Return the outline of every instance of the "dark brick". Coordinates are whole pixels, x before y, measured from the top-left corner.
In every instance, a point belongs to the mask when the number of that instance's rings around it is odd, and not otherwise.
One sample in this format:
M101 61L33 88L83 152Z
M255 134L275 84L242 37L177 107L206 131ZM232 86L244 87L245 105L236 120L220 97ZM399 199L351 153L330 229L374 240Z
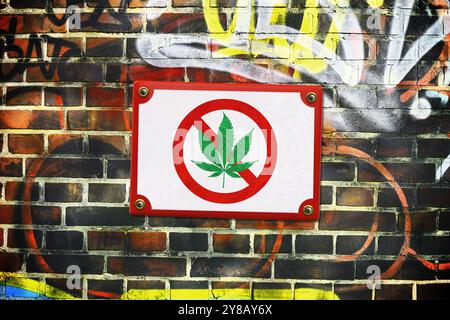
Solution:
M292 253L292 235L270 234L268 235L255 235L254 242L254 253Z
M144 217L135 217L130 215L127 207L88 207L84 206L82 207L68 207L66 210L66 221L67 225L72 226L76 225L79 226L142 226L144 222Z
M116 274L121 274L127 276L142 276L165 277L182 277L186 275L186 259L182 258L164 258L142 257L109 257L107 263L107 269L109 273Z
M421 236L420 239L420 247L418 251L420 254L427 255L444 255L448 254L448 249L450 246L450 236Z
M352 163L324 162L326 163L322 163L321 174L321 181L352 181L355 176L355 165Z
M418 284L417 287L417 299L420 300L447 300L450 295L450 283L436 283L432 284Z
M249 235L233 234L213 234L213 248L215 252L228 253L249 253L250 247L250 239Z
M27 69L27 82L48 82L52 81L65 82L102 82L103 67L102 64L74 62L67 62L49 63L32 63ZM54 68L57 70L51 77L46 73L41 70L46 70Z
M280 224L280 221L266 220L257 220L259 221L251 220L236 220L236 229L256 229L260 230L264 229L275 230L314 230L315 226L313 222L289 221L285 221Z
M130 176L130 161L128 160L108 160L107 171L107 177L110 179L128 179Z
M11 272L15 272L20 270L22 266L23 262L23 256L20 254L16 253L0 252L0 271Z
M78 288L69 289L67 285L69 279L70 282L73 281L75 282L74 279L62 278L47 278L46 280L46 284L57 289L67 293L77 298L82 298L83 283L84 282L80 281L80 287Z
M153 280L128 280L127 286L128 290L151 289L165 289L165 282L161 281Z
M378 254L381 255L398 255L405 241L405 236L380 236L378 239ZM416 238L411 236L410 241L410 247L415 248L419 247L418 246L418 242Z
M86 55L93 57L123 57L123 38L110 38L86 38Z
M150 226L155 227L170 227L174 228L178 227L191 228L230 228L230 220L220 219L216 219L186 218L180 218L158 217L152 217L149 222Z
M334 292L338 295L340 300L372 300L372 290L368 289L367 285L363 284L364 285L354 284L336 284L334 288Z
M173 280L175 281L170 281L170 288L171 290L176 289L208 289L208 281L189 281Z
M0 176L9 177L21 177L22 175L22 159L18 158L0 158Z
M450 229L450 211L446 212L440 212L439 214L439 218L438 229L441 230L449 231Z
M380 188L378 191L378 198L377 205L381 207L402 207L402 203L400 201L399 197L394 189L390 188ZM408 188L402 188L403 193L404 193L407 200L408 205L410 206L414 206L415 204L414 193L414 189Z
M36 201L40 198L39 191L40 193L39 183L35 182L22 182L10 181L6 183L5 190L5 199L8 200Z
M5 205L1 205L0 208L1 215L0 216L0 224L24 224L27 220L26 224L41 225L55 225L60 224L61 220L61 208L57 207L45 206L35 206Z
M81 23L80 28L74 28L73 31L90 32L106 32L110 33L119 32L140 32L142 29L142 15L133 13L117 12L113 15L108 13L81 13ZM128 21L125 24L124 21Z
M397 182L407 182L411 183L430 182L435 182L435 164L415 163L383 163L387 170L393 175ZM358 181L379 182L383 182L387 180L380 172L371 165L364 162L358 164Z
M422 263L416 260L411 260L407 259L403 264L397 273L393 277L393 279L410 280L435 280L435 273L422 265ZM382 272L386 271L394 262L394 260L356 260L356 279L367 279L371 273L367 273L368 267L372 265L378 266Z
M437 225L437 212L411 212L411 230L415 235L426 233L431 233L436 231ZM398 228L401 232L405 230L405 218L404 214L399 214L399 224Z
M62 125L60 122L60 113L56 111L38 110L2 110L0 117L0 129L45 129L43 130L61 129Z
M89 107L124 107L125 103L125 92L123 88L116 88L94 87L88 87L86 95L86 105Z
M44 9L46 5L46 0L35 0L31 1L23 0L11 0L10 2L10 6L14 8L22 9L27 8L37 8Z
M169 236L170 242L170 250L175 251L208 251L208 234L204 233L179 233L171 232Z
M336 254L348 255L352 254L361 248L364 244L367 239L367 236L338 236L336 243ZM368 248L361 255L374 255L374 241L372 241Z
M78 231L46 231L46 248L50 250L83 250L83 233Z
M369 188L355 187L338 187L336 193L336 201L337 205L346 206L373 206L374 199L373 194L373 189Z
M275 262L275 278L284 279L309 279L352 280L354 277L354 261L339 262L322 260L308 260L304 259L288 260L277 259Z
M28 106L38 106L42 104L41 99L42 101L42 88L35 86L30 86L28 87L8 87L6 97L6 105L9 106L21 105Z
M136 38L127 38L126 41L126 57L129 58L140 58L140 56L136 48Z
M190 277L241 277L264 278L270 278L270 264L267 259L248 258L220 257L216 257L214 258L196 258L192 260Z
M390 285L392 284L382 284L380 289L375 290L375 300L412 300L412 285L408 284Z
M3 229L0 229L0 246L3 246L4 242L3 233Z
M8 229L8 247L13 248L29 248L36 249L41 248L42 242L42 231L38 230L13 229L12 229Z
M125 246L125 232L101 231L88 231L88 250L123 250Z
M321 186L320 195L320 203L323 204L332 204L333 192L333 188L330 186Z
M49 202L82 202L83 187L80 183L45 183L45 200Z
M131 113L126 111L94 111L74 110L67 113L68 128L74 130L89 130L112 131L127 131L131 129Z
M295 242L296 250L296 254L333 254L333 236L309 235L297 235Z
M96 155L122 155L127 154L126 146L125 141L125 136L89 136L89 153Z
M346 138L326 138L323 140L324 144L327 144L334 148L345 147L349 147L354 148L369 154L372 155L374 154L374 144L372 140L370 139L347 138Z
M382 136L378 138L377 151L377 155L380 157L410 157L411 155L413 141L409 138L399 138L387 136Z
M418 156L422 158L445 158L448 156L450 148L450 139L418 139Z
M417 188L417 200L418 206L425 207L423 206L430 207L438 207L445 208L450 207L450 188ZM434 175L433 178L434 180Z
M80 106L82 103L82 88L64 87L47 87L44 89L45 95L45 106L63 106L65 107L70 106Z
M141 252L162 251L166 250L166 233L162 232L131 232L127 234L127 252Z
M60 177L83 178L101 178L103 175L103 165L101 160L97 159L72 159L50 158L41 159L41 168L45 169L38 171L35 176L44 177ZM31 175L30 168L35 160L36 159L26 159L27 175Z
M122 280L107 280L101 279L103 280L88 280L88 299L118 299L122 298L124 281Z
M48 136L48 149L49 153L54 154L76 154L78 155L82 153L83 147L83 138L81 135L63 134L53 134Z
M124 184L93 184L89 184L89 188L88 201L91 202L100 202L119 203L124 202L126 194L126 189Z
M152 20L147 24L147 32L166 33L205 33L209 31L202 13L163 13L158 19ZM218 17L223 29L226 30L226 14L220 13ZM175 21L186 21L183 23L174 23ZM168 26L172 26L169 28Z
M395 214L388 212L372 212L350 211L326 211L321 213L319 224L319 229L324 230L342 230L365 231L369 231L376 217L378 221L378 231L395 231L397 223Z
M66 274L69 266L76 265L80 267L82 274L102 274L104 265L104 257L96 255L72 255L67 253L65 254L42 254L38 255L30 254L27 260L27 272L50 273L55 273ZM46 267L42 265L40 258L41 256L51 270L46 269Z

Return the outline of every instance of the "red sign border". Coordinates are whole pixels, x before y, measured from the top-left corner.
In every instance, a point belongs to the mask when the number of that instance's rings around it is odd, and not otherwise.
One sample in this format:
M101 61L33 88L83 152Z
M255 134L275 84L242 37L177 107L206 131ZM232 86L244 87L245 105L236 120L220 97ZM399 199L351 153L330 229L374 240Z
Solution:
M131 146L131 166L130 189L130 205L129 210L132 215L145 216L157 216L203 218L228 218L241 219L310 221L315 221L319 219L320 201L320 180L321 158L322 126L322 115L323 91L321 85L299 85L239 83L204 83L139 81L135 81L133 89L132 139ZM270 92L298 92L305 105L315 108L314 117L314 164L313 187L313 198L303 201L299 206L298 212L276 213L278 212L266 212L218 211L174 210L168 210L152 209L150 201L145 196L137 194L138 158L138 141L139 111L140 105L150 100L155 89L166 90L197 90L220 91L247 91ZM312 214L306 216L303 212L303 208L307 205L312 206L314 210ZM145 86L149 91L148 96L144 97L139 95L139 88ZM316 95L316 102L308 102L307 95L312 92ZM135 203L138 200L144 200L144 207L141 209L136 208Z

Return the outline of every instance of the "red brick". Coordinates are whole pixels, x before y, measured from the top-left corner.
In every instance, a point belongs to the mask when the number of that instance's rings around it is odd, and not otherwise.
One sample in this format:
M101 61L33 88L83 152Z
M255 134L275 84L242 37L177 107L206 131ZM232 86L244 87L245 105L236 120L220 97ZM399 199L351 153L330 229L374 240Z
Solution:
M228 253L249 253L250 246L249 239L249 235L233 234L213 234L213 247L215 252Z
M91 111L76 110L68 112L68 127L73 130L91 130L114 131L127 131L131 130L131 112L123 111Z
M23 258L22 254L15 253L1 252L0 253L0 271L11 272L15 272L20 270L22 266L23 262Z
M125 232L114 232L88 231L88 249L91 250L120 250L120 251L124 250L125 244Z
M7 181L5 188L5 199L8 200L36 201L39 200L39 191L40 193L39 183L30 181L23 182L11 181Z
M103 175L103 162L99 159L95 159L55 158L38 158L30 159L30 158L26 160L27 176L50 177L60 177L83 178L101 178ZM36 169L33 166L34 161L39 161L41 169L37 172L33 171Z
M107 269L110 274L118 274L128 276L142 276L165 277L182 277L186 276L186 258L176 258L168 257L164 258L148 257L109 257L107 263Z
M3 237L3 229L0 228L0 246L3 246L3 240L4 242Z
M35 110L31 111L27 110L3 110L0 114L0 129L61 129L63 125L59 122L63 119L59 119L64 115L60 112L54 111L41 111Z
M180 68L160 68L149 65L129 65L127 74L128 76L128 81L144 80L163 81L184 81L184 69Z
M3 81L22 82L23 80L24 73L25 69L19 64L15 63L0 63L0 80Z
M143 252L158 251L162 251L166 250L166 233L162 232L131 232L127 234L127 250L130 252Z
M30 58L35 58L42 57L42 39L38 38L31 38L27 39L18 38L14 39L13 43L11 47L7 45L5 49L8 57L11 58L23 58L25 54ZM21 51L22 55L19 54ZM32 48L30 52L30 48Z
M47 57L62 57L66 56L71 57L81 57L82 38L75 38L72 37L68 38L47 38Z
M87 98L86 105L89 107L124 107L125 103L125 97L123 88L109 88L95 87L87 88Z
M56 154L81 154L83 146L83 136L79 135L67 134L53 134L48 136L48 152Z
M8 137L8 148L11 153L22 154L39 154L43 153L44 149L44 140L43 135L37 134L10 134Z
M337 205L346 206L373 206L374 199L373 196L373 189L368 188L348 187L338 187L336 193L337 198L336 199Z
M16 177L20 177L23 175L22 172L22 159L18 158L0 158L0 176Z
M46 63L31 63L27 70L27 82L48 82L52 81L59 82L102 82L103 67L102 64L95 63L73 62L60 62L50 63L44 62ZM51 73L45 70L55 70Z
M35 105L37 106L42 104L42 87L8 87L6 97L6 105L10 106L15 105Z
M0 29L7 30L9 25L11 24L13 20L17 21L17 28L14 33L41 33L62 32L66 32L66 24L62 24L61 26L56 25L51 22L50 17L52 15L40 14L22 14L18 15L2 15L2 20L0 24ZM52 14L58 19L62 19L64 14Z
M101 38L86 38L86 56L93 57L123 57L123 50L124 42L123 38L116 38L105 37Z

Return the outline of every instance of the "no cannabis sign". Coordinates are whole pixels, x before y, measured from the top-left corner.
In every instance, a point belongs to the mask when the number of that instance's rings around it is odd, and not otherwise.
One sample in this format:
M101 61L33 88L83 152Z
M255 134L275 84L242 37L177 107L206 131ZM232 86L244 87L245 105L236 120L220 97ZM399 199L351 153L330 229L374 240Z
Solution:
M134 84L133 109L132 160L130 194L130 213L140 215L145 215L223 218L308 220L317 219L319 210L322 92L319 86L245 84L221 84L146 82L139 81Z

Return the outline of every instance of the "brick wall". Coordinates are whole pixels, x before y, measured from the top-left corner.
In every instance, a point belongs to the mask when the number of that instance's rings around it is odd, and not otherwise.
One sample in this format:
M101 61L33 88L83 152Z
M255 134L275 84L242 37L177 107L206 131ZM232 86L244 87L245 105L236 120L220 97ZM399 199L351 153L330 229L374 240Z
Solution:
M449 298L450 289L450 157L449 71L448 1L381 1L331 1L301 0L284 1L106 0L5 0L0 5L1 91L0 112L0 297L65 298L227 298L334 299L414 299ZM139 79L172 81L321 83L325 89L321 209L320 221L316 223L206 219L132 217L128 212L131 96L133 81ZM366 287L372 265L380 269L382 279L380 289ZM82 272L80 286L67 287L74 282L72 265ZM66 10L71 5L77 5L80 10Z

